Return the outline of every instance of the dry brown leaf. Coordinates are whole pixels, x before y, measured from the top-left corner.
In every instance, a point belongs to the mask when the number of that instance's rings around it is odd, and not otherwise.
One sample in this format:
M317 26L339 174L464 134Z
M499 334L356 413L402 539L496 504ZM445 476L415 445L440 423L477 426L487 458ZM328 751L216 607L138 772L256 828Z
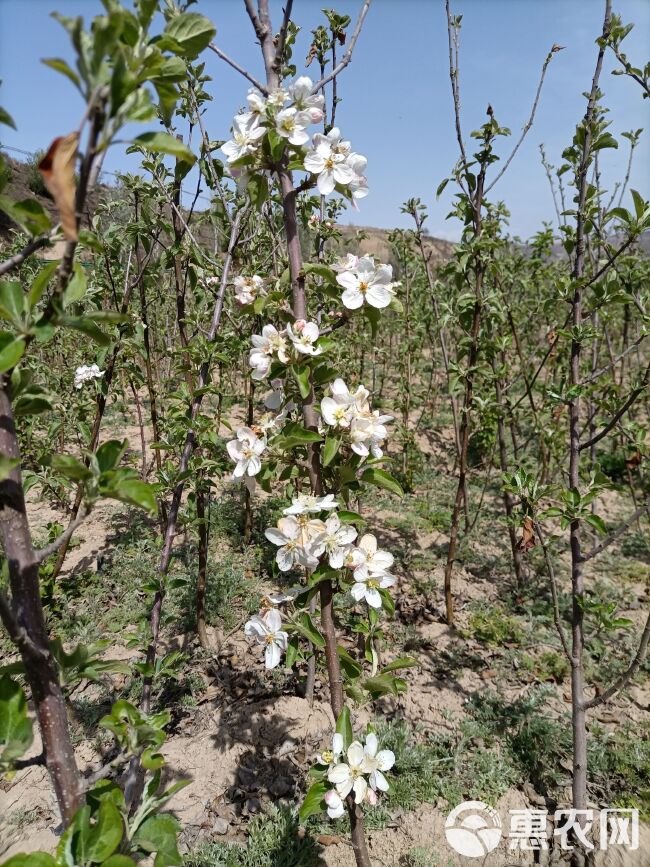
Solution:
M67 240L76 241L78 237L77 222L75 203L76 192L75 167L79 136L76 131L63 137L56 138L50 146L47 152L38 165L38 169L43 178L45 184L52 196L58 210L64 234Z
M525 552L536 546L536 539L534 531L534 524L533 519L529 516L525 516L523 521L522 536L517 545L518 550Z
M634 471L642 462L642 457L640 452L636 451L626 460L626 464L627 468L630 472Z

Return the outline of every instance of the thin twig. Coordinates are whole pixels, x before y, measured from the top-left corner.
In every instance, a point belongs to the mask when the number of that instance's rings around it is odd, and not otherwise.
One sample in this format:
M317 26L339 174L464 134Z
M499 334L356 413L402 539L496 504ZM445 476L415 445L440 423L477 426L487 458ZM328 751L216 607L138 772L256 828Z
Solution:
M268 96L269 92L268 88L258 80L248 71L214 44L215 43L210 43L209 48L220 58L243 76L259 90L263 95Z
M558 590L553 566L540 524L535 520L534 526L542 548L547 569L549 575L553 608L553 616L555 625L565 654L569 662L572 663L572 655L569 649L567 638L562 625L558 599Z
M553 57L558 51L562 50L560 46L553 45L545 59L543 64L540 78L529 118L523 128L520 136L514 148L493 181L488 185L484 192L487 194L496 184L506 171L514 158L525 138L533 124L539 101L547 69L549 64Z
M629 682L643 662L647 654L648 646L650 639L650 612L649 612L641 639L639 647L635 656L627 670L604 692L588 701L583 703L583 708L586 710L592 709L601 705L606 702L618 692Z
M37 562L42 563L50 556L57 552L62 545L66 544L73 534L76 529L80 526L89 514L91 510L86 510L80 512L77 516L68 526L65 531L50 544L44 548L35 551Z
M581 562L586 562L592 559L612 544L645 512L650 513L650 500L647 500L644 504L637 509L627 520L589 552L581 557Z
M594 445L606 436L614 427L620 419L627 411L637 398L647 387L650 376L650 363L649 363L642 383L632 391L626 400L617 411L607 425L597 434L589 440L580 444L578 449L582 451L589 448Z
M369 10L371 4L371 0L365 0L359 14L355 27L347 49L341 60L331 72L319 80L314 86L311 94L315 94L336 77L348 66L352 59L353 52L358 39L366 16Z
M21 250L6 260L0 263L0 277L22 264L28 257L38 250L50 244L50 236L44 236L35 239L28 244Z

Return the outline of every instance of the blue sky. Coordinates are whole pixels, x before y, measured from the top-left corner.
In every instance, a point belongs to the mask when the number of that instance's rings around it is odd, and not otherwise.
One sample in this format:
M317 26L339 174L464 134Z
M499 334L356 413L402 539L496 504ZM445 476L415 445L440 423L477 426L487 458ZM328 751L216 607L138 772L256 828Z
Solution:
M447 193L436 202L434 190L458 158L449 82L444 0L374 0L351 65L339 79L338 125L356 150L367 155L370 195L360 203L360 212L348 211L342 222L388 227L409 225L399 206L408 197L419 196L429 206L431 234L457 238L458 227L445 219L451 199ZM585 108L583 92L589 88L595 60L595 39L602 27L603 0L454 0L453 10L464 15L461 37L461 89L463 128L467 134L484 122L486 105L490 102L499 121L514 133L504 148L507 153L527 119L544 57L554 42L566 47L551 62L534 126L510 168L491 195L505 200L511 212L511 232L527 238L555 214L538 149L543 141L550 160L557 165ZM33 152L77 126L83 109L79 97L69 81L38 62L44 57L72 57L65 32L48 14L54 10L88 19L102 10L100 0L0 0L0 103L13 115L19 131L0 126L0 143ZM614 135L643 126L646 130L636 156L631 184L647 196L650 191L650 100L641 100L641 88L627 78L612 76L613 58L608 54L601 83ZM242 0L200 0L196 7L217 25L217 44L262 79L261 61ZM209 51L205 57L214 97L206 115L210 138L226 138L232 116L245 100L248 83ZM320 9L327 4L355 19L361 1L295 0L293 17L302 28L293 57L301 73L312 30L323 18ZM650 2L646 0L614 0L614 10L635 26L624 46L640 67L648 56L650 41ZM626 172L627 144L623 139L618 151L605 151L602 168L604 184L609 187ZM120 145L113 147L104 164L107 170L136 170L136 165ZM271 0L275 23L279 21L281 3Z

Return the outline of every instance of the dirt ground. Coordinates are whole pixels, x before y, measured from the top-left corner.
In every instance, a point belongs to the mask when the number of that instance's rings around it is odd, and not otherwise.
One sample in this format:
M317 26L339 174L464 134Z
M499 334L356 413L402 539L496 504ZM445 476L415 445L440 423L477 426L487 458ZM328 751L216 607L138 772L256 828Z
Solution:
M191 779L190 785L175 795L169 805L183 826L182 841L186 849L203 840L246 840L246 819L263 808L262 789L279 800L295 801L294 794L316 752L330 739L333 723L324 683L318 683L313 708L301 697L269 694L260 658L251 652L240 629L227 640L218 657L202 662L206 691L165 744L166 772L170 779ZM443 678L433 658L433 651L465 649L486 654L485 647L460 635L466 618L465 605L472 599L491 599L494 585L469 573L459 564L455 579L459 630L444 625L438 609L415 621L419 667L407 671L408 691L401 697L381 700L378 711L429 729L452 728L463 718L467 695L490 684L490 661L482 671L464 670L461 678ZM497 849L483 858L464 858L448 846L444 832L447 804L423 804L417 810L395 816L389 827L369 833L371 859L376 867L397 867L414 847L428 847L437 854L436 866L481 864L490 867L552 862L544 851L537 863L532 852L509 851L506 833ZM50 782L43 767L31 767L0 783L0 854L4 859L20 851L53 850L61 830ZM121 507L113 503L98 506L79 535L83 542L69 552L64 574L72 576L80 569L95 569L97 556L115 544L109 518ZM647 719L650 697L648 690L634 685L626 697L618 697L595 713L603 724L626 719ZM633 853L618 846L596 855L598 867L647 867L650 863L650 827L642 825L639 849ZM544 808L545 800L528 785L510 789L495 806L506 826L509 809ZM349 842L333 835L321 835L322 864L328 867L354 867L354 858ZM75 750L82 771L96 769L102 760L93 741L81 741ZM31 502L30 519L37 531L62 515L45 503ZM418 532L415 546L423 552L448 541L444 532ZM410 580L401 581L397 614L409 608L411 596ZM567 685L556 687L552 701L560 712L569 709ZM131 653L118 638L108 652L111 658L130 659ZM484 550L499 550L504 541L480 540ZM513 699L522 691L522 686L504 687L506 698ZM136 428L124 430L135 450L139 441ZM438 588L442 586L442 560L433 569ZM94 685L82 682L77 691L92 696ZM168 646L187 643L185 636L170 636ZM639 622L643 612L632 610L623 614ZM29 755L40 754L38 736ZM356 720L362 725L369 713L363 710ZM14 821L18 813L24 813L24 822ZM429 452L435 451L430 442L423 443ZM389 543L390 531L386 531L384 542ZM564 803L569 804L569 788Z

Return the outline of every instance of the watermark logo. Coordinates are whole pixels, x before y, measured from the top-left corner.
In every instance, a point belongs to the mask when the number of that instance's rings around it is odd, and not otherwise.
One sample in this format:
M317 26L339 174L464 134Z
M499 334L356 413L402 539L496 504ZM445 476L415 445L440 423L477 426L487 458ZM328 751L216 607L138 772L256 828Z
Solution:
M445 825L445 832L448 843L456 852L467 857L483 857L495 849L499 844L502 834L501 820L498 813L490 806L481 801L467 801L457 806L448 816Z
M558 809L551 816L545 809L509 809L509 828L506 837L508 851L548 851L551 839L562 851L571 851L577 846L585 850L606 850L614 846L622 846L632 851L639 848L639 810L631 808L607 808L598 813L591 809ZM472 858L484 857L497 847L504 833L499 815L493 808L480 801L468 801L460 804L448 816L445 826L445 832L448 843L459 854Z

